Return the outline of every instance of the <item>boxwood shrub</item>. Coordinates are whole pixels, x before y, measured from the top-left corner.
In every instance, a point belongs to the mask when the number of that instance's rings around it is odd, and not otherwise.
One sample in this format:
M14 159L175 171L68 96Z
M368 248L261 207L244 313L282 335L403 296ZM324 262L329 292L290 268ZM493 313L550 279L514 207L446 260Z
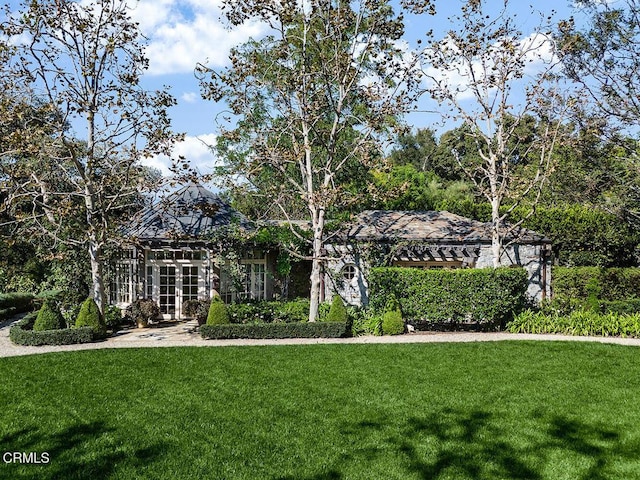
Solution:
M11 327L9 336L12 342L19 345L30 346L53 345L62 345L95 342L99 337L91 327L86 327L67 329L40 331L33 331L33 326L37 316L37 311L27 315L21 320Z
M369 278L370 307L376 312L382 314L392 295L398 299L403 316L407 322L419 328L427 329L443 327L450 328L465 325L479 325L484 328L495 328L502 327L527 305L527 272L522 268L438 270L423 270L393 267L372 268Z
M340 322L302 322L298 323L270 323L248 324L204 325L200 326L200 332L203 339L270 339L293 338L338 338L348 336L349 330L346 323Z

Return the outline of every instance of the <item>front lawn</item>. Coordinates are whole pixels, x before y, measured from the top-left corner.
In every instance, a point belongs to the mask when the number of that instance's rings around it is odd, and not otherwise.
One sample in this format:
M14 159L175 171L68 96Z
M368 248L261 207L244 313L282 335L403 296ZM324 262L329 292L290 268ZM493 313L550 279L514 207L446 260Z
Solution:
M0 478L237 479L492 479L501 478L554 479L640 478L640 352L639 348L586 343L503 342L464 344L353 345L99 350L0 359L0 452L48 452L49 464L27 465L0 462Z

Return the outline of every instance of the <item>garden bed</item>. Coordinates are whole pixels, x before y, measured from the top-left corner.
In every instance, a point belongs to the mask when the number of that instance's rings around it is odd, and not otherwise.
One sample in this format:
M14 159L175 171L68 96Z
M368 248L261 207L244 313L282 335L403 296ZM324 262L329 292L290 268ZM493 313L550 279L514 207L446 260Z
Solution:
M33 331L33 326L38 312L34 312L27 315L21 320L11 327L9 335L12 342L18 345L27 346L56 345L63 345L87 343L91 343L103 339L104 335L96 333L92 327L67 328L55 330Z

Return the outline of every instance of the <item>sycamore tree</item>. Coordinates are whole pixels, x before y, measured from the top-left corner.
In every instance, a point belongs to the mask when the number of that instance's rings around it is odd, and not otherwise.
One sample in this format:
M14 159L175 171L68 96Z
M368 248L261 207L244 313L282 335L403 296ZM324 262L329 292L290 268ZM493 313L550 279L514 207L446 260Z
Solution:
M403 33L403 19L395 14L387 0L348 1L340 0L277 1L273 0L229 0L224 2L227 19L234 25L257 20L268 25L269 33L263 38L250 41L232 50L228 68L213 70L201 65L198 70L205 98L226 102L231 112L230 123L220 125L219 157L225 162L225 173L249 187L257 186L285 219L300 211L312 226L309 239L311 268L310 322L316 320L321 293L321 276L326 256L324 249L327 217L358 194L351 186L355 177L367 171L367 167L381 160L383 142L397 134L402 113L412 105L412 96L416 86L417 71L400 40Z
M596 136L607 144L615 145L616 152L610 152L609 157L617 159L618 168L608 168L608 175L614 178L620 186L618 194L611 195L605 208L614 210L637 228L640 223L640 188L638 181L640 174L640 150L637 140L637 128L640 116L640 2L633 0L610 2L599 0L583 0L579 5L576 16L559 22L556 34L564 71L568 78L578 83L589 102L578 120L588 137Z
M423 52L423 69L427 94L439 104L436 111L447 123L462 124L460 131L466 136L465 149L451 148L456 160L481 195L491 204L493 265L497 267L508 243L519 224L506 225L505 221L511 212L524 200L533 206L552 167L553 153L563 132L567 101L557 80L555 47L543 17L539 27L532 35L525 37L518 28L520 21L509 9L509 1L493 2L470 0L463 4L460 14L451 19L452 29L441 39L430 38ZM536 124L534 136L522 135L523 127L532 122Z
M35 0L4 5L4 19L0 32L6 41L3 51L7 53L1 65L2 99L4 121L13 114L20 120L1 140L4 146L0 160L0 175L6 195L4 207L14 210L15 218L28 223L50 239L53 245L64 244L85 249L88 255L91 268L91 294L103 314L106 301L103 268L105 247L116 235L116 217L131 205L148 178L140 165L142 157L169 152L172 142L178 137L171 132L167 110L175 101L166 91L146 92L139 83L148 63L144 51L145 40L130 16L126 0L95 0L88 2L61 0ZM44 112L44 116L22 115L24 105L32 105Z

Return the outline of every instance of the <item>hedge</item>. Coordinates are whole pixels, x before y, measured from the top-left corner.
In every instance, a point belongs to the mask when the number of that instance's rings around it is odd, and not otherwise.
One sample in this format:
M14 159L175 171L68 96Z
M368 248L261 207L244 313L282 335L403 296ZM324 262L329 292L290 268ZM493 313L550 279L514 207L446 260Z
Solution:
M554 267L552 271L553 291L555 297L578 299L596 298L608 301L617 301L640 297L640 268L612 268L590 267Z
M270 339L293 338L338 338L348 336L349 330L347 323L337 322L306 322L302 323L270 323L248 324L204 325L200 326L200 332L203 339Z
M454 326L464 324L471 324L494 327L502 327L517 313L523 310L528 302L526 294L528 283L526 271L522 268L438 270L423 270L393 267L372 268L369 278L370 306L377 313L383 313L386 306L392 296L398 298L403 319L419 328L431 328L441 325Z
M27 293L7 293L3 294L0 294L0 322L16 314L28 311L31 307L34 295Z
M19 345L28 346L55 345L63 345L93 342L102 337L94 332L93 328L88 327L43 331L32 331L33 325L37 316L37 311L27 315L21 320L11 327L9 335L12 342Z
M556 334L595 336L603 336L640 337L640 314L625 314L613 313L601 314L597 312L582 310L576 310L567 315L549 314L528 310L518 315L507 327L508 332L515 333Z

